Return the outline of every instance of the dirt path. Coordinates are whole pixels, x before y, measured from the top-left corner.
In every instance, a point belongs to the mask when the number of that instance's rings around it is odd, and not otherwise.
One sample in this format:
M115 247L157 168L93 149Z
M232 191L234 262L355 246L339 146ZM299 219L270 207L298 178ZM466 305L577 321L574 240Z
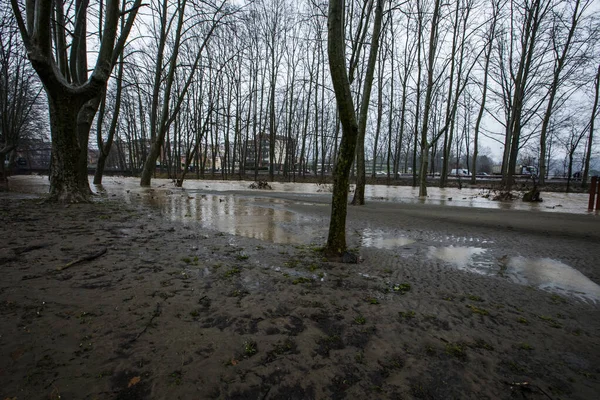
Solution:
M19 399L280 399L366 398L475 399L595 399L600 391L600 305L568 293L539 290L536 285L516 284L505 275L523 259L554 259L600 283L597 217L376 203L360 208L350 207L349 240L365 260L359 264L324 263L316 246L275 244L246 237L228 235L193 224L168 220L151 208L109 196L89 205L56 206L5 196L0 199L0 269L0 398ZM311 225L327 225L326 198L317 196L295 203L293 195L286 195L285 209L310 216ZM469 273L455 260L444 260L443 249L478 248L471 258L493 273ZM380 231L397 238L408 238L404 245L369 247L364 232Z

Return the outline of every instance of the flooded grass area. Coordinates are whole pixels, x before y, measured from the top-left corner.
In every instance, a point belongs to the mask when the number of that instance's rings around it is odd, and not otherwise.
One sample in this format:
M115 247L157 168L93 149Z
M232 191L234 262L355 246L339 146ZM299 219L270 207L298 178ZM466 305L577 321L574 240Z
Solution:
M418 198L418 188L404 186L367 185L365 189L366 200L397 203L441 205L445 206L479 208L584 214L588 213L587 208L588 195L581 193L542 192L543 203L531 203L519 201L493 201L489 190L466 188L465 189L429 187L427 198ZM153 179L152 188L140 188L139 178L129 177L105 177L103 185L92 185L90 176L90 185L95 193L121 196L127 193L144 194L160 191L174 192L183 191L191 194L202 193L252 192L254 196L267 196L271 193L330 196L332 184L277 182L270 183L272 190L249 190L250 181L186 180L183 189L175 187L172 181L167 179ZM43 194L48 192L49 186L47 176L23 176L10 177L9 190L18 193Z

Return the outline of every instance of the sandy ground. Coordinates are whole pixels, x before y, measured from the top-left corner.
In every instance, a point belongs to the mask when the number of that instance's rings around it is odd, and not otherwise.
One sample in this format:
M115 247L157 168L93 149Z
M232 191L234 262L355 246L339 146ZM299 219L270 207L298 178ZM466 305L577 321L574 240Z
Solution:
M147 202L128 202L107 192L91 204L63 206L41 203L39 199L5 193L0 198L0 317L0 399L384 399L597 399L600 387L600 224L597 216L378 202L348 209L348 241L364 260L357 265L325 262L317 248L323 244L321 236L305 237L305 244L285 244L226 234L197 222L175 220ZM276 206L303 217L301 225L287 228L299 235L326 230L328 217L327 196L256 192L256 196L283 201ZM202 194L164 190L163 195L201 198ZM538 268L549 273L558 284L545 280ZM252 196L236 191L228 196ZM152 198L156 191L140 195Z

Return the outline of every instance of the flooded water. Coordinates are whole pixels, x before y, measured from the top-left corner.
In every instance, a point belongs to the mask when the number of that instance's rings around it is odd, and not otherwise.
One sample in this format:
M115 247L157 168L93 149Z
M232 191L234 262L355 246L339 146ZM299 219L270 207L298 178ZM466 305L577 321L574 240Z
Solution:
M563 193L543 192L541 197L545 200L540 203L528 203L520 201L510 201L506 202L494 201L487 197L487 191L476 189L441 188L435 187L428 188L428 198L418 198L418 188L402 186L368 185L365 189L365 196L368 201L378 201L399 203L444 205L448 206L524 210L544 212L555 212L583 214L588 213L587 208L588 195L581 193ZM225 193L230 192L248 191L257 196L263 193L288 193L330 196L332 185L328 184L277 182L271 183L273 190L267 191L255 190L249 191L250 181L215 181L189 180L184 182L185 192ZM90 184L93 190L100 193L105 192L111 195L121 195L125 193L148 193L148 189L139 187L139 178L127 177L105 177L103 185L99 187ZM49 184L47 176L12 176L9 181L10 191L28 194L44 194L48 192ZM165 190L178 191L182 188L175 188L171 180L165 179L154 179L150 190L164 191Z
M368 228L362 231L361 242L363 246L384 249L393 249L399 247L406 246L415 242L416 241L405 236L395 236L389 232Z
M600 286L592 281L580 272L568 265L559 261L547 258L505 257L495 258L490 250L477 247L464 247L456 246L439 247L429 246L428 258L440 261L452 267L469 272L490 276L499 276L518 284L530 286L545 290L575 297L585 300L600 301Z
M432 259L436 259L451 264L457 268L471 272L475 272L489 275L490 266L487 261L482 261L476 258L478 256L486 253L486 249L475 247L471 247L451 246L438 248L430 245L428 256Z
M547 258L532 259L523 257L513 257L508 259L506 273L514 281L518 283L530 285L546 290L557 292L562 292L576 297L593 299L597 301L600 300L600 286L575 269L559 261Z
M312 218L286 209L285 205L286 201L279 199L257 199L250 197L228 194L217 195L211 194L201 194L175 193L166 195L156 194L140 197L128 193L125 197L127 202L134 203L140 202L160 210L163 215L172 220L186 222L197 222L203 227L230 234L253 238L275 243L300 244L308 244L314 241L323 241L325 236L325 227L319 227Z
M132 204L139 204L154 207L167 218L184 223L196 223L203 227L230 234L253 238L275 243L296 244L323 243L327 235L328 223L311 213L295 211L300 203L312 207L329 207L328 201L331 195L331 185L292 183L272 183L273 191L248 190L251 181L185 181L185 189L175 188L170 180L153 180L153 188L140 188L138 178L106 177L103 186L90 186L100 197L117 196ZM513 282L600 302L600 287L578 271L559 261L545 258L533 259L523 257L497 258L493 253L493 241L470 237L434 237L426 243L417 241L407 233L392 232L375 228L368 228L355 232L361 246L396 251L400 254L402 248L415 247L409 256L425 257L464 271L491 276L500 276ZM366 186L366 201L433 204L450 206L529 210L539 212L587 213L587 194L543 193L544 203L496 202L484 197L481 191L472 189L448 189L430 188L427 199L419 199L417 188L390 186ZM17 176L9 179L11 194L0 194L20 198L34 197L48 192L49 182L46 176ZM310 194L307 203L273 197L276 193Z

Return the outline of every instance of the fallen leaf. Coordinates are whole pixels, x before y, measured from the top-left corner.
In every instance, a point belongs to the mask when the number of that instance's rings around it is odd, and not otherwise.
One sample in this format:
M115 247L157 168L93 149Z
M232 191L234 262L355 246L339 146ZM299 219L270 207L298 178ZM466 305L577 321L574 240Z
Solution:
M139 376L135 376L137 377L134 377L129 381L128 388L135 385L141 381L141 378Z

